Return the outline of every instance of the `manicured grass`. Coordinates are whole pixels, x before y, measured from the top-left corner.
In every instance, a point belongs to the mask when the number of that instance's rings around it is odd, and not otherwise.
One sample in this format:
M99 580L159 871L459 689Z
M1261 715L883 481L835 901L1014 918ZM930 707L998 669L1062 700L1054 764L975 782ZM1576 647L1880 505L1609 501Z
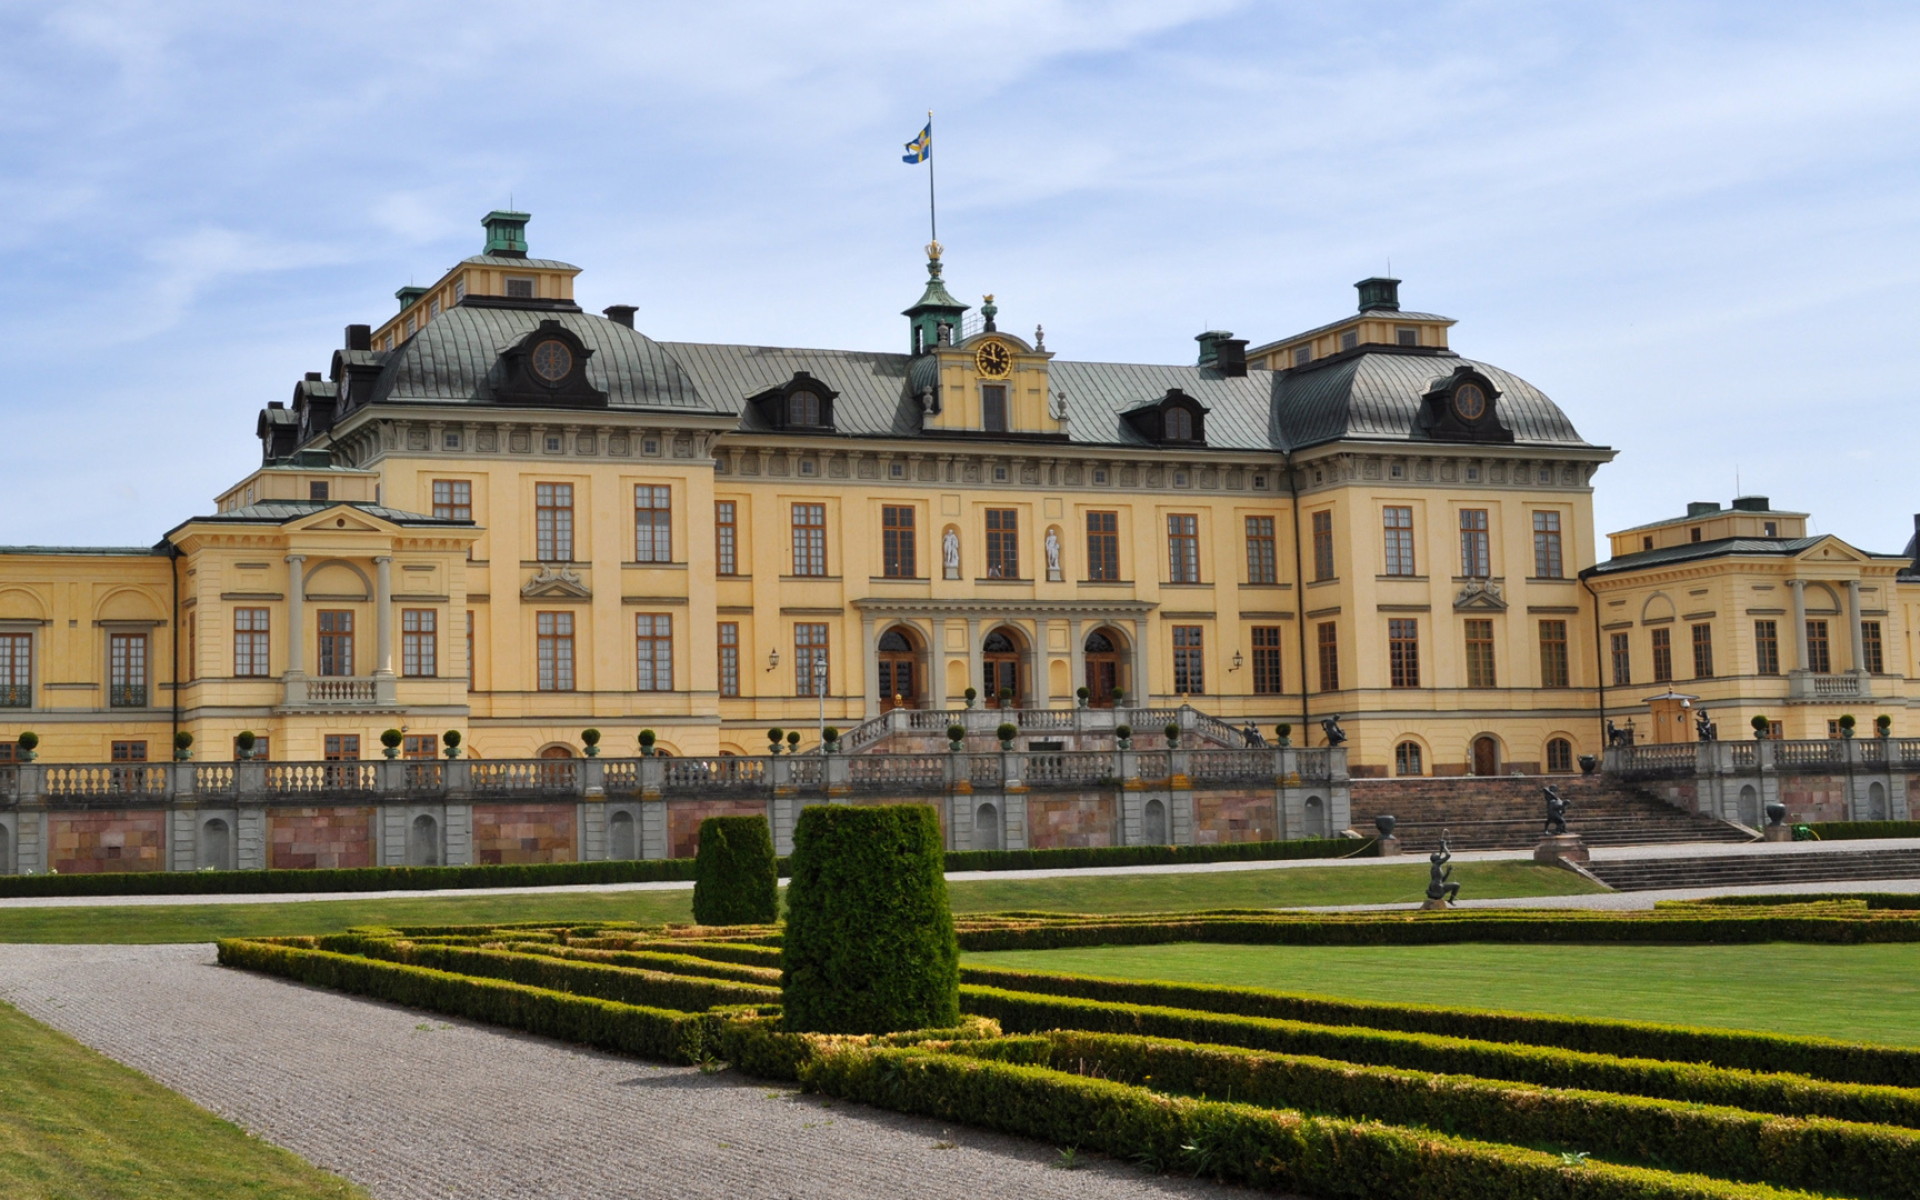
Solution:
M137 1073L0 1003L0 1159L0 1194L12 1200L91 1200L124 1197L134 1200L221 1200L258 1197L279 1200L367 1200L363 1190L245 1132Z
M1920 1046L1920 1006L1914 1003L1913 979L1920 970L1920 944L1837 946L1789 943L1727 946L1569 945L1461 945L1406 947L1287 947L1182 943L1169 945L968 954L963 962L1014 969L1245 986L1364 999L1635 1019L1837 1037Z

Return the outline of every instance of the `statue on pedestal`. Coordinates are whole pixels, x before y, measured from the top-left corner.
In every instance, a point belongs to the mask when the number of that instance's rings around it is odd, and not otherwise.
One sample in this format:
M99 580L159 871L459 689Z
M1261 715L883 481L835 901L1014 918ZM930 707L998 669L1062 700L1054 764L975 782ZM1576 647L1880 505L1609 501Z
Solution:
M1449 882L1451 867L1447 865L1451 858L1450 850L1443 830L1440 849L1430 855L1430 881L1426 891L1428 902L1446 904L1457 900L1460 884Z
M1565 835L1569 831L1564 817L1570 804L1560 795L1555 787L1550 785L1543 788L1547 811L1544 833L1552 835Z
M1049 581L1061 581L1062 577L1060 562L1061 545L1057 528L1049 527L1045 535L1044 548Z
M1336 747L1341 745L1347 740L1347 736L1339 724L1339 714L1334 714L1323 719L1320 723L1331 747Z
M1710 720L1708 711L1704 706L1695 709L1696 733L1699 741L1708 742L1717 741L1717 723Z
M960 579L960 561L959 538L956 530L950 527L944 533L942 541L942 552L945 578L951 580Z

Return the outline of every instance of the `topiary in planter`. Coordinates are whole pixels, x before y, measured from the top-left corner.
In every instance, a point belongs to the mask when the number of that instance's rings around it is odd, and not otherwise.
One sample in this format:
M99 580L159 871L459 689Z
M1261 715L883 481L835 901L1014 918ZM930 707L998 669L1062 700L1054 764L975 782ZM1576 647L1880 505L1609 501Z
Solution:
M638 742L642 756L652 756L657 739L655 732L650 729L643 729L637 736Z
M251 759L258 738L251 730L243 730L235 736L236 754L241 761L246 761ZM24 739L29 735L22 734L22 745L25 745Z
M966 732L965 726L959 724L953 724L948 727L946 732L952 750L957 752L963 748Z
M858 1034L947 1027L957 1024L957 946L949 907L940 824L934 809L923 805L879 806L815 805L805 808L795 825L787 921L783 942L783 1020L789 1031Z
M780 745L785 735L783 730L777 727L768 729L767 735L770 745L770 754L777 755L780 751Z
M1877 735L1881 737L1886 737L1890 736L1892 721L1891 715L1883 714L1876 717L1875 724Z
M1117 687L1112 690L1111 695L1112 700L1115 706L1119 706L1124 699L1126 694L1124 689Z
M976 689L972 687L967 687L963 694L965 703L965 707L971 709L976 701L978 694Z
M175 733L173 740L175 760L183 762L192 760L191 747L194 741L194 735L188 731L182 730Z
M823 748L828 754L837 751L840 737L840 732L836 727L826 726L822 733Z
M997 694L997 699L1001 707L1006 707L1008 703L1013 697L1013 692L1011 688L1002 687Z
M1290 746L1290 735L1292 727L1288 722L1275 725L1277 745L1284 747Z
M1089 688L1084 685L1076 689L1075 693L1078 703L1078 707L1083 708L1087 708L1091 693Z
M1838 718L1837 724L1843 738L1853 738L1857 720L1850 714L1844 714Z
M445 750L445 756L450 760L459 757L462 735L460 731L451 729L444 732L442 739Z
M589 757L596 757L599 752L598 745L602 737L601 731L596 728L589 728L582 731L581 738L585 748L585 754Z
M1180 741L1181 731L1177 722L1169 722L1164 728L1164 733L1170 748L1177 747Z
M380 740L384 748L383 752L385 757L389 759L394 759L398 757L403 738L401 730L390 728L381 733Z
M996 735L1002 745L1003 750L1010 749L1012 741L1018 736L1018 729L1013 723L1003 723L996 728Z
M1770 722L1765 715L1756 715L1749 720L1756 739L1765 739L1769 736Z
M797 747L801 739L801 734L797 731L788 731L785 738L788 748L788 753L791 754L797 752Z
M1120 724L1115 727L1115 736L1118 747L1123 750L1130 749L1130 741L1133 732L1131 726L1124 724Z
M700 925L773 924L778 918L777 858L766 818L758 816L708 818L701 823L695 864L694 919Z

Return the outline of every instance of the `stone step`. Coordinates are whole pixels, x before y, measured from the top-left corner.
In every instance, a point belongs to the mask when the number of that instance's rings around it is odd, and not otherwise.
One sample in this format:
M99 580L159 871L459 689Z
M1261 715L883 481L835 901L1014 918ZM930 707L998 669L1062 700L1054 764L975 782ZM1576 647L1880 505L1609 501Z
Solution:
M1763 886L1790 883L1920 878L1920 849L1903 850L1777 853L1686 858L1596 860L1586 865L1594 875L1618 890L1628 891L1731 886Z

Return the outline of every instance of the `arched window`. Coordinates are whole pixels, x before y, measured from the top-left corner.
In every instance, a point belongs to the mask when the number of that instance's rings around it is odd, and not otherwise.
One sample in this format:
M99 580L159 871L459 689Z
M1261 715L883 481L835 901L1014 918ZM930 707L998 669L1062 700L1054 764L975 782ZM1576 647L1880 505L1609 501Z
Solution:
M1010 637L1000 631L994 631L983 640L982 649L984 653L1017 653L1017 648Z
M609 858L616 860L630 860L638 858L636 830L632 814L626 811L618 811L611 815L609 823Z
M1573 749L1569 740L1561 738L1554 738L1547 743L1547 772L1552 773L1571 773L1573 769Z
M892 629L882 635L878 643L878 650L882 652L905 653L911 653L913 648L906 636L896 629Z
M1000 818L998 810L994 804L988 802L980 804L975 814L975 822L972 834L972 849L977 850L1000 850Z
M1115 653L1115 647L1111 639L1101 632L1095 631L1086 638L1084 648L1088 653Z
M440 866L439 825L432 816L422 814L417 816L412 823L408 843L408 866Z
M1144 806L1144 841L1151 845L1164 845L1170 842L1167 827L1167 812L1164 803L1158 799L1152 799Z
M789 427L815 427L821 425L821 404L819 395L806 391L796 391L788 396L787 405L787 423Z
M1164 435L1167 440L1193 440L1193 425L1192 414L1184 407L1172 407L1164 410Z
M1422 747L1411 741L1398 744L1395 750L1396 776L1419 776L1424 774Z

